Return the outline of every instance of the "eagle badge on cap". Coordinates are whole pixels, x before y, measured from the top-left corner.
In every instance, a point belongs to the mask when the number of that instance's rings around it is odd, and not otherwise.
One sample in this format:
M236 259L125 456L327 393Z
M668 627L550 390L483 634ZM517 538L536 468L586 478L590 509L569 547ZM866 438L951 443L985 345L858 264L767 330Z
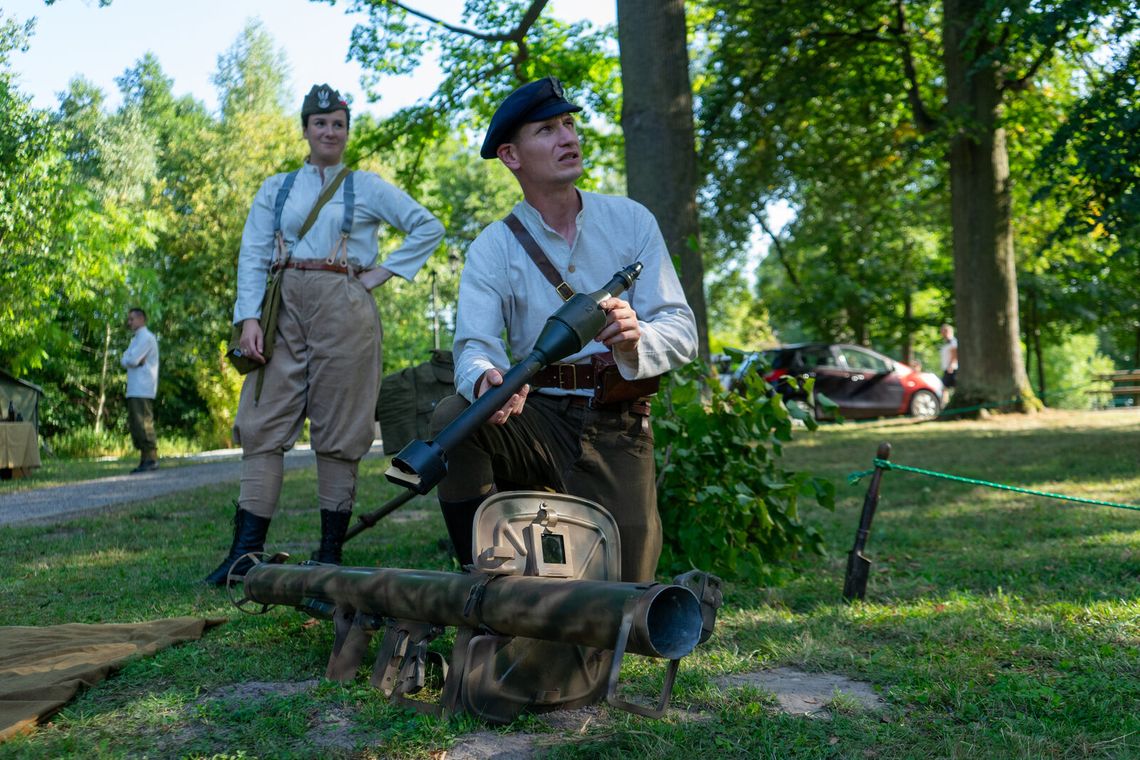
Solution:
M318 107L322 109L330 108L331 92L328 88L323 88L317 92Z
M564 98L564 92L562 84L558 78L553 76L547 77L549 78L553 94L557 98Z

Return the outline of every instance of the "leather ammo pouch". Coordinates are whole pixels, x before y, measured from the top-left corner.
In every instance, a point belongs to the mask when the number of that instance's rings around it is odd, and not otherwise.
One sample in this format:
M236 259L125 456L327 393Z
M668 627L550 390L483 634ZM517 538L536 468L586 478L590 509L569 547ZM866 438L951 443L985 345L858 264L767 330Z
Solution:
M594 373L594 402L598 404L607 404L626 401L631 401L657 393L660 385L660 375L636 380L626 380L621 376L611 350L591 355L591 360Z

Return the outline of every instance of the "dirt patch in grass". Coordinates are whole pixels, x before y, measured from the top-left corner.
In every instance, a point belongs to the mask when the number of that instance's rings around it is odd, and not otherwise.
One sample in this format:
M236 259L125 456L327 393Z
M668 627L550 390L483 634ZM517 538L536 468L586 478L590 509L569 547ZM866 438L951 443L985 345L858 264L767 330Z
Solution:
M254 682L234 684L221 688L203 697L201 701L215 701L236 702L246 704L262 700L270 696L284 697L315 689L320 682L316 678L303 681L293 682Z
M417 509L399 510L388 515L384 519L393 523L406 523L430 519L435 513L425 508L419 508Z
M750 686L774 693L780 710L792 715L829 720L835 711L881 711L887 708L886 700L868 684L830 673L807 673L788 668L777 668L770 670L729 676L718 680L717 685L722 688ZM441 760L525 760L541 756L546 749L587 737L589 731L604 730L610 723L610 707L592 706L573 710L555 712L540 716L540 720L551 728L551 733L500 733L492 731L482 731L466 735L442 756ZM712 719L707 713L670 710L669 717L678 721L698 721Z
M537 730L515 732L486 729L461 736L453 746L439 755L440 760L526 760L541 756L551 748L596 739L611 727L616 710L604 704L532 716L532 720L542 725ZM788 714L827 720L837 711L880 711L887 707L886 700L867 684L831 673L807 673L788 668L775 669L729 676L717 680L717 686L723 689L750 686L775 694L777 707ZM267 699L292 696L314 690L321 684L317 678L302 681L254 682L227 685L204 695L194 703L197 708L213 705L248 708ZM335 753L350 752L369 740L360 731L356 714L350 710L330 708L312 716L307 738L316 746ZM188 710L188 723L165 735L164 740L173 748L185 748L207 736L208 730L194 718L195 707ZM679 722L712 720L712 715L703 712L669 709L669 719Z
M358 735L352 732L356 724L354 713L338 709L333 709L321 713L317 721L317 725L309 731L309 736L316 745L325 749L348 750L354 749L359 741Z
M550 732L503 733L487 730L465 735L441 756L441 760L527 760L540 755L545 749L572 741L572 737L585 736L588 731L606 727L610 722L608 711L603 707L594 705L575 709L558 711L537 716L538 721L549 727Z
M718 679L717 685L723 688L750 686L774 693L780 709L789 714L815 718L830 719L834 710L862 709L868 711L884 710L886 706L886 700L872 689L870 684L852 680L844 676L828 673L808 673L788 668L776 668L771 670L733 675Z

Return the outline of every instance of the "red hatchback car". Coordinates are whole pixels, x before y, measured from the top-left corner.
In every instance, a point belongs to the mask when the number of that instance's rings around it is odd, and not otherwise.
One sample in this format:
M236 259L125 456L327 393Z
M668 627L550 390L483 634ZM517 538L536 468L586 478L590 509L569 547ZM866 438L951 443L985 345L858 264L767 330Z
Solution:
M806 402L805 391L788 382L788 378L815 378L814 391L825 396L836 404L843 418L854 419L908 415L921 419L935 418L940 412L943 387L941 380L934 374L920 371L869 349L849 344L802 343L747 354L734 376L740 378L753 371L764 371L766 380L790 403ZM817 418L827 416L824 406L815 404Z

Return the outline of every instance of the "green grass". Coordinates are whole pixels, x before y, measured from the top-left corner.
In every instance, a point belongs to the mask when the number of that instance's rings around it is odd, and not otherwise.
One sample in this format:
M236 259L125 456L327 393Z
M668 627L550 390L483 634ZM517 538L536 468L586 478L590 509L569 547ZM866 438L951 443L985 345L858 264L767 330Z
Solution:
M0 480L0 495L17 491L68 484L86 480L127 474L139 463L138 452L129 455L73 459L46 455L41 453L41 467L33 469L28 476L6 480ZM168 456L160 456L159 465L162 469L184 466L201 463L185 456L171 452Z
M1140 413L1116 410L912 425L843 425L803 434L786 451L787 464L835 479L840 494L835 514L814 510L808 516L826 537L830 556L803 558L798 578L777 589L729 585L715 637L683 662L672 703L683 710L657 722L610 710L583 735L564 736L529 719L505 730L550 733L544 753L553 757L930 758L1126 758L1140 756L1140 512L1080 505L888 471L866 554L874 561L866 601L849 606L840 600L845 565L866 486L848 487L845 475L869 467L879 441L891 441L893 461L934 470L1089 498L1140 504ZM323 673L331 637L329 624L307 625L305 616L282 608L256 618L233 611L222 593L196 585L227 549L233 487L216 487L58 526L0 528L6 568L0 579L0 606L10 624L41 625L68 622L128 622L183 615L231 618L200 640L134 663L80 697L31 735L0 744L0 757L436 757L464 735L487 728L470 719L438 720L391 707L361 678L349 687L311 682ZM837 673L870 682L886 697L886 710L870 714L840 697L828 721L778 713L770 695L754 688L717 689L716 677L778 666ZM433 500L424 496L346 546L347 563L446 570L450 560L436 545L444 530ZM270 531L272 547L307 557L318 533L313 472L288 474L281 513ZM361 507L372 509L391 493L380 475L384 462L365 461L360 491ZM661 678L661 663L636 659L622 673L635 689L649 693ZM301 684L298 691L250 692L250 682Z

